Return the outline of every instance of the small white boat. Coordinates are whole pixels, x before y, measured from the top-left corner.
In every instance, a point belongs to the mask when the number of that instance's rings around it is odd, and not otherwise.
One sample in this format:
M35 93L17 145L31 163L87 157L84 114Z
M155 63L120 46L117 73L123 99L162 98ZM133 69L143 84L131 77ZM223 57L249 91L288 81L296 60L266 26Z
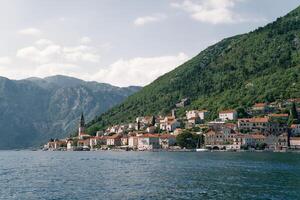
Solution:
M201 148L200 141L200 137L198 137L197 147L196 148L196 152L205 152L209 151L209 150L205 148Z
M196 152L208 152L210 150L203 148L198 148L197 147Z

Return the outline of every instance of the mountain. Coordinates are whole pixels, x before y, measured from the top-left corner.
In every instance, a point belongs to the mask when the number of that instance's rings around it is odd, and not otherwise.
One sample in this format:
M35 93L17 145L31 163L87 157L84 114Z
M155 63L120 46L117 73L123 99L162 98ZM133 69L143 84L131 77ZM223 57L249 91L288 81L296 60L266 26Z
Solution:
M256 102L269 102L279 99L296 97L300 97L300 7L294 10L285 16L277 19L276 21L249 33L240 35L225 39L209 47L193 58L174 70L160 77L152 83L145 87L140 91L129 97L126 101L94 119L89 125L89 132L99 129L111 124L132 121L137 116L163 114L169 113L176 103L185 98L190 98L191 104L189 107L178 110L179 114L183 114L185 109L197 108L198 109L207 109L211 111L211 118L216 117L217 112L223 109L245 107L249 106Z
M45 142L50 138L62 138L71 132L75 131L81 112L85 113L87 120L91 120L96 116L106 111L113 106L122 102L125 98L141 89L138 87L119 88L108 84L93 82L88 82L75 78L63 76L53 76L42 79L38 78L32 78L21 80L10 80L0 76L0 149L21 148L25 148L39 145Z

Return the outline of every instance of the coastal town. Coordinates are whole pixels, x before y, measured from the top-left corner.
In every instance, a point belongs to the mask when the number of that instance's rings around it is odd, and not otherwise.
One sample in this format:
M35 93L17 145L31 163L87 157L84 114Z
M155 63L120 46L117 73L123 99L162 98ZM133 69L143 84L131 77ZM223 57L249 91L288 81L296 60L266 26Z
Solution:
M208 120L210 110L185 110L185 116L177 116L177 110L186 108L190 103L188 97L178 102L170 112L170 116L138 116L134 122L114 125L109 127L105 130L98 130L94 136L87 134L85 121L83 113L81 116L79 122L78 132L76 136L63 139L52 139L42 148L45 150L55 151L59 150L64 151L116 150L153 151L250 151L295 151L300 150L300 109L298 108L300 104L300 98L291 99L269 103L258 102L251 107L246 109L242 114L237 110L232 109L220 111L217 118L213 120Z

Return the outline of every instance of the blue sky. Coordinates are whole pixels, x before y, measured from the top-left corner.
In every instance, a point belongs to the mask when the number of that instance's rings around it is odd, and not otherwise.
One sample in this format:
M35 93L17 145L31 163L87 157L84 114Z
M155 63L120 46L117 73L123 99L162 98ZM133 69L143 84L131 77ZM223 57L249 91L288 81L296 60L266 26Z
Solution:
M202 50L226 37L247 32L264 25L287 13L299 5L300 0L158 0L154 1L146 0L28 0L8 0L0 2L0 21L1 25L0 38L0 76L16 79L31 77L44 77L59 74L77 77L86 80L110 83L118 86L139 85L144 86L197 54Z

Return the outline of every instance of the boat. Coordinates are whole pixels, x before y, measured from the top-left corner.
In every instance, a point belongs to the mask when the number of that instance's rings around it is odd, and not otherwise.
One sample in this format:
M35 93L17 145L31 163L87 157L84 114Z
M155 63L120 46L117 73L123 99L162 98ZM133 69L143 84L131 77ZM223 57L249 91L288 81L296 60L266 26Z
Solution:
M205 148L201 148L200 145L200 136L198 139L196 150L196 152L208 152L209 150Z
M196 152L208 152L210 150L203 148L196 148Z

